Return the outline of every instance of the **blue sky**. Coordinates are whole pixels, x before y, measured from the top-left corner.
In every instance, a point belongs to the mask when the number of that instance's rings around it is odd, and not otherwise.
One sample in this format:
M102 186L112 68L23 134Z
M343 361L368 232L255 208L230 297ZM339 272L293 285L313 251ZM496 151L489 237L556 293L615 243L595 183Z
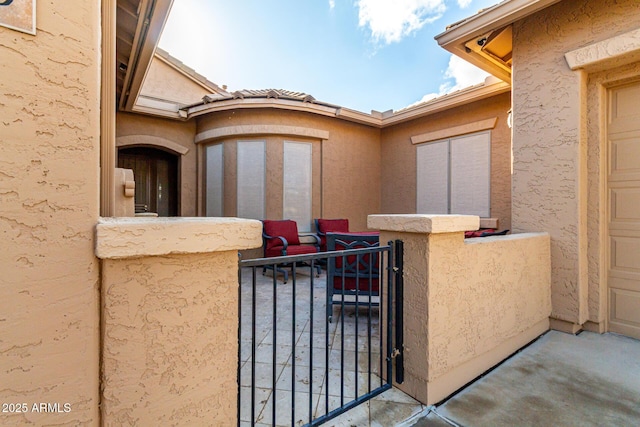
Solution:
M394 110L481 82L487 74L457 58L438 46L433 37L444 31L446 26L494 4L499 0L175 0L159 46L218 85L227 85L229 90L276 88L307 93L322 101L366 112Z

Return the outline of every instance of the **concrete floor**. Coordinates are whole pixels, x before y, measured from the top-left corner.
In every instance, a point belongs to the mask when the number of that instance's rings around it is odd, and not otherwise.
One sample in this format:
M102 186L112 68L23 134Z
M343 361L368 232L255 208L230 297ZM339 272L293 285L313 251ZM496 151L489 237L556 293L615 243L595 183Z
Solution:
M576 336L554 331L550 331L487 374L441 404L427 409L423 413L400 424L405 427L480 426L640 426L640 341L612 334L599 334L584 332Z

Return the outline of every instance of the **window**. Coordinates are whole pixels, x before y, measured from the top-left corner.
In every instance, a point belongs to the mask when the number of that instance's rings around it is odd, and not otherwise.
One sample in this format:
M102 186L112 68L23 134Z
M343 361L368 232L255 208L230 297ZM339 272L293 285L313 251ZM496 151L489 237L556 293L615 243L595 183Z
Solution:
M237 216L241 218L258 219L265 219L265 176L266 168L265 141L237 141Z
M306 232L311 231L312 213L312 143L306 143L294 142L284 141L283 166L283 217L287 219L291 219L297 222L299 231Z
M490 132L481 132L423 144L417 147L417 204L416 209L418 213L441 214L464 214L490 217L490 149L491 137Z
M223 144L210 145L206 149L206 216L223 217L223 184L224 180L223 159Z

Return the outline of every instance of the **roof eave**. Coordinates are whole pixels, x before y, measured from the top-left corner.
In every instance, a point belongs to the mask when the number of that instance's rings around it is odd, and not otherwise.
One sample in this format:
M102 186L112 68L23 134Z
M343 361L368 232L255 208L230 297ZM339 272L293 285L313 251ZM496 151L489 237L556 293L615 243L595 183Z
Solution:
M172 6L173 0L144 0L141 8L147 12L141 14L135 36L134 41L134 48L129 59L127 71L124 82L120 102L120 109L127 111L133 111L135 105L156 49L158 42Z
M504 27L554 4L562 0L506 0L458 23L435 37L439 45L453 54L507 82L511 82L511 73L503 67L476 53L465 48L465 43L475 38L497 29Z
M494 82L475 87L471 87L452 94L446 95L408 109L399 111L390 116L383 119L382 124L383 127L394 125L430 115L453 108L502 94L510 91L510 84L503 81L494 81Z

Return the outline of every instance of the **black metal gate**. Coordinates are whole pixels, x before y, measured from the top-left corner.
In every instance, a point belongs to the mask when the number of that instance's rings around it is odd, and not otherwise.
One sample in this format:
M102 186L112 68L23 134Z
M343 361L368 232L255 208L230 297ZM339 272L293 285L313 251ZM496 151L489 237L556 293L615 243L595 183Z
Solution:
M403 381L402 344L402 241L395 241L383 246L318 253L319 254L256 259L240 261L238 380L238 425L268 424L273 425L320 425L391 388L395 361L396 382ZM337 260L344 262L356 258L357 262L375 256L379 258L378 292L372 292L372 279L363 271L364 280L368 280L368 292L349 300L336 301L334 293L328 292L327 267ZM276 272L275 266L291 269L291 278L285 285ZM263 275L266 268L272 268L273 274ZM344 288L344 272L341 279Z

